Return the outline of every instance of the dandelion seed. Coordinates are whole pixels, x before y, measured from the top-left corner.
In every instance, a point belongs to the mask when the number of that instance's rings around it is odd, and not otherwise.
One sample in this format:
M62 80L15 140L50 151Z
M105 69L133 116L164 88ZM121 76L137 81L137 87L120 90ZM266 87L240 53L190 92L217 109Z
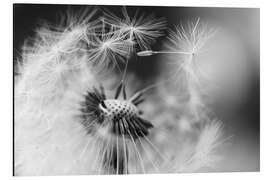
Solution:
M206 24L201 22L199 17L195 22L192 21L187 23L187 25L185 26L181 24L177 26L176 27L174 31L170 29L169 36L169 43L166 45L169 50L174 51L179 51L188 52L191 54L198 54L209 40L215 34L216 30L216 29L208 27Z
M215 33L215 29L209 27L198 18L195 22L188 22L187 25L178 25L173 32L171 29L169 36L169 41L166 45L167 49L164 52L169 55L169 59L170 59L173 65L174 71L173 75L175 79L174 84L177 85L183 86L189 97L189 99L187 103L187 107L189 107L189 112L195 121L198 121L204 119L208 119L206 114L208 112L202 97L208 93L203 91L204 90L202 84L206 82L203 78L201 71L197 65L197 61L198 61L200 57L200 53L204 50L206 44L209 40ZM163 51L157 51L162 53Z
M164 51L156 51L148 50L142 51L137 53L138 56L150 56L154 54L167 54L178 55L176 54L183 55L190 55L194 56L194 55L199 53L200 51L205 45L210 38L214 35L216 30L210 28L206 25L202 23L200 23L200 18L198 18L196 22L189 22L186 26L180 25L175 28L175 31L170 30L169 33L169 42L166 46L168 50Z
M112 28L107 32L105 32L104 28L98 32L102 32L102 34L96 34L93 38L89 44L89 61L93 62L96 65L100 66L100 69L108 69L108 67L114 66L116 65L119 69L118 60L124 61L122 60L127 57L129 55L130 51L131 44L123 38L124 37Z
M119 30L122 34L126 36L127 40L137 43L141 49L149 49L149 45L155 41L155 39L163 35L162 30L164 30L166 21L162 18L156 19L153 15L147 16L136 11L135 15L131 18L128 13L126 8L124 7L123 6L122 12L124 19L120 18L113 14L107 11L103 14L105 14L105 22L109 24L114 27L119 28Z
M34 52L40 54L42 50L42 52L46 52L55 53L55 55L60 55L64 53L71 53L79 50L80 47L79 42L87 40L87 32L97 28L98 25L97 20L93 20L93 18L96 13L97 9L84 8L86 9L80 9L79 12L76 12L71 9L67 10L65 14L60 14L60 21L56 24L50 24L47 22L42 22L41 24L42 26L38 29L36 39L32 47L35 47ZM46 55L50 57L50 54Z
M219 158L216 152L221 146L224 141L222 141L222 125L219 121L214 120L213 121L205 125L205 126L201 132L198 142L191 157L182 168L180 171L185 172L192 172L200 170L203 167L213 167L214 163L221 159Z

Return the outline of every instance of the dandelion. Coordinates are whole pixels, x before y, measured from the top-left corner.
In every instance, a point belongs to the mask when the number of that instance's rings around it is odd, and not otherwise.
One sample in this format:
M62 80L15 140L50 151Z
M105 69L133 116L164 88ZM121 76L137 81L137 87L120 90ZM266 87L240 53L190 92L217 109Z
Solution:
M90 20L94 15L95 11L88 16L85 12L80 17L68 11L68 15L58 27L44 27L39 29L33 43L25 45L19 69L19 76L15 85L15 175L53 175L86 174L120 174L143 173L195 172L204 167L211 166L215 161L216 149L220 148L222 131L220 123L213 121L207 116L208 121L197 122L201 129L188 125L188 131L182 131L178 124L179 116L184 117L191 121L188 115L178 113L181 108L178 103L172 103L170 107L164 101L157 103L160 98L158 93L148 94L149 90L164 85L164 82L158 82L133 93L130 97L126 91L126 86L133 87L136 78L130 80L124 78L128 73L127 68L129 56L136 42L142 49L148 47L153 40L161 35L160 29L164 29L164 21L160 19L155 19L151 16L136 16L131 19L124 7L123 9L124 21L106 11L103 21ZM192 83L188 84L192 105L203 103ZM119 77L117 73L108 71L109 78L101 75L112 66L117 66L122 74L119 85L112 89L108 81L114 85L119 83ZM139 56L146 56L155 54L171 52L146 50L138 53ZM118 61L126 61L124 72L121 72ZM183 50L187 56L192 56L195 51ZM172 95L167 92L162 97L167 99ZM198 118L202 118L203 113L197 113ZM174 51L177 54L182 53L179 49ZM183 66L184 70L188 71L188 66ZM201 27L196 22L195 27ZM199 35L194 29L194 34Z

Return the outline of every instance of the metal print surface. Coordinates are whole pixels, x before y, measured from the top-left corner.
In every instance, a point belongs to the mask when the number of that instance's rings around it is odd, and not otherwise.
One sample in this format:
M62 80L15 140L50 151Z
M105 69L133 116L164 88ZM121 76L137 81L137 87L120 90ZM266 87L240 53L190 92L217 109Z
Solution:
M217 8L128 6L14 4L14 175L76 175L123 174L207 172L259 171L259 9L245 8Z

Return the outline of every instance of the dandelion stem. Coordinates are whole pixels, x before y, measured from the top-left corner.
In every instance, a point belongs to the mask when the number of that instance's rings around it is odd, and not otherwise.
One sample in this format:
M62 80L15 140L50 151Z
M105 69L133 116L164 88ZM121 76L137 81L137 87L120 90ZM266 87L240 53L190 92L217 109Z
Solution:
M119 96L123 86L123 81L121 81L116 90L115 97L116 100Z
M129 59L127 59L127 63L126 61L124 70L121 81L124 81L126 76L127 69L129 61Z
M124 71L123 71L121 80L119 86L118 84L117 90L115 95L115 99L117 99L119 96L121 92L122 89L123 97L125 100L127 96L126 93L126 85L125 83L127 82L125 82L127 71L129 60L129 58L127 58L127 60L125 64Z

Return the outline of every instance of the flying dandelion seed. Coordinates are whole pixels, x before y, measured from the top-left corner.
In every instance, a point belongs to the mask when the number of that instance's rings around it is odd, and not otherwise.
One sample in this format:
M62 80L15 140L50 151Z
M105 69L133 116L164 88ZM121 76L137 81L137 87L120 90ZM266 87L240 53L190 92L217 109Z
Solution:
M218 149L218 147L222 142L222 126L220 122L215 120L213 120L213 121L206 125L202 130L197 143L193 151L193 153L188 160L187 160L179 167L178 171L185 172L194 172L199 170L204 167L213 167L215 163L219 161L221 157L217 155L218 154L214 152Z
M108 11L105 11L104 16L105 14L105 22L119 29L119 30L127 39L128 40L137 44L138 44L141 49L146 50L144 49L149 49L149 45L154 42L155 42L155 39L163 35L162 30L164 30L166 26L165 27L166 22L165 19L161 18L157 19L152 15L148 16L146 16L138 11L136 11L135 15L131 18L128 13L126 7L123 7L122 11L123 17L123 19L115 15Z
M201 21L199 17L194 21L190 21L185 25L181 24L177 26L174 31L170 30L169 35L169 40L167 44L166 43L167 50L163 51L153 51L154 53L150 54L164 54L168 55L168 58L173 66L174 70L173 76L174 80L174 84L179 86L183 86L189 97L186 105L188 108L189 113L196 122L203 119L208 119L207 113L209 113L208 109L205 104L203 96L207 95L203 87L203 86L206 81L203 77L202 73L198 66L196 61L200 61L200 53L202 53L205 47L207 42L212 38L215 33L216 29L211 28ZM139 53L145 54L143 51ZM148 52L147 55L151 53Z
M199 17L195 22L193 21L188 22L186 26L185 26L181 24L175 27L175 31L171 30L169 32L169 38L168 36L169 42L166 46L168 50L156 51L149 50L143 51L137 53L138 56L150 56L156 54L161 54L184 55L194 55L200 53L203 48L204 48L206 43L215 35L216 31L216 29L208 27L205 23L201 23Z
M108 69L108 67L115 66L119 67L117 60L122 60L128 56L130 52L130 48L132 44L128 41L125 40L122 35L118 32L113 29L115 28L110 27L110 30L106 31L105 27L100 30L99 29L100 34L98 33L92 33L93 39L89 42L88 46L89 50L88 49L89 55L89 61L93 62L95 65L99 65L101 69Z
M168 55L169 59L174 67L174 71L168 80L165 80L165 82L169 81L173 81L176 86L184 86L189 97L186 105L188 108L189 113L195 121L205 120L208 119L208 115L209 111L205 104L203 97L208 93L202 88L205 81L201 73L202 73L198 66L196 62L200 59L199 56L209 39L214 35L216 30L207 26L206 24L201 22L199 17L197 20L188 22L186 25L178 25L174 31L171 30L169 33L169 42L166 44L167 50L155 51L150 50L142 51L137 53L138 56L149 56L157 54L161 54Z
M175 51L189 52L192 54L196 54L200 53L205 46L208 41L215 35L216 31L216 29L208 26L207 25L206 23L201 22L200 18L197 18L197 20L188 22L186 25L181 24L177 26L176 25L175 31L170 30L169 35L169 42L167 45L168 49Z
M123 8L124 20L122 20L106 10L103 20L91 20L97 11L95 10L88 15L84 10L80 17L69 10L59 26L55 27L47 26L38 29L34 43L25 45L19 69L19 76L15 86L15 175L53 175L86 174L120 174L143 173L195 172L204 167L211 166L215 161L216 149L220 148L222 131L220 123L213 121L208 117L208 121L197 122L200 128L190 125L188 133L179 128L178 122L179 116L190 117L186 115L177 113L182 110L178 103L173 103L169 106L161 100L158 93L151 93L147 91L164 86L163 82L155 83L138 91L133 91L136 78L131 79L125 78L128 73L127 68L130 55L136 42L142 49L147 48L158 37L162 35L161 31L165 28L165 21L161 19L156 19L152 16L138 16L138 11L132 19L128 14L126 8ZM188 26L192 31L192 39L188 39L188 43L193 43L192 48L173 49L175 53L187 52L186 56L192 56L201 46L200 40L203 30L193 30L201 27L198 22ZM192 83L189 83L187 89L190 93L190 100L192 107L203 102ZM187 43L186 32L179 28L176 40L183 44ZM122 77L118 86L119 80L117 73L108 71L109 77L102 77L104 71L114 67L118 67ZM147 50L138 52L138 56L147 56L160 53L166 53L170 51L155 51ZM125 68L123 73L118 63L126 60ZM161 98L169 99L170 94L166 91ZM113 82L116 88L112 91L108 81ZM128 97L127 86L132 90L133 95ZM189 66L183 66L185 71L192 72ZM191 113L201 118L203 113L196 114L197 110ZM193 82L197 75L193 75L188 82Z

